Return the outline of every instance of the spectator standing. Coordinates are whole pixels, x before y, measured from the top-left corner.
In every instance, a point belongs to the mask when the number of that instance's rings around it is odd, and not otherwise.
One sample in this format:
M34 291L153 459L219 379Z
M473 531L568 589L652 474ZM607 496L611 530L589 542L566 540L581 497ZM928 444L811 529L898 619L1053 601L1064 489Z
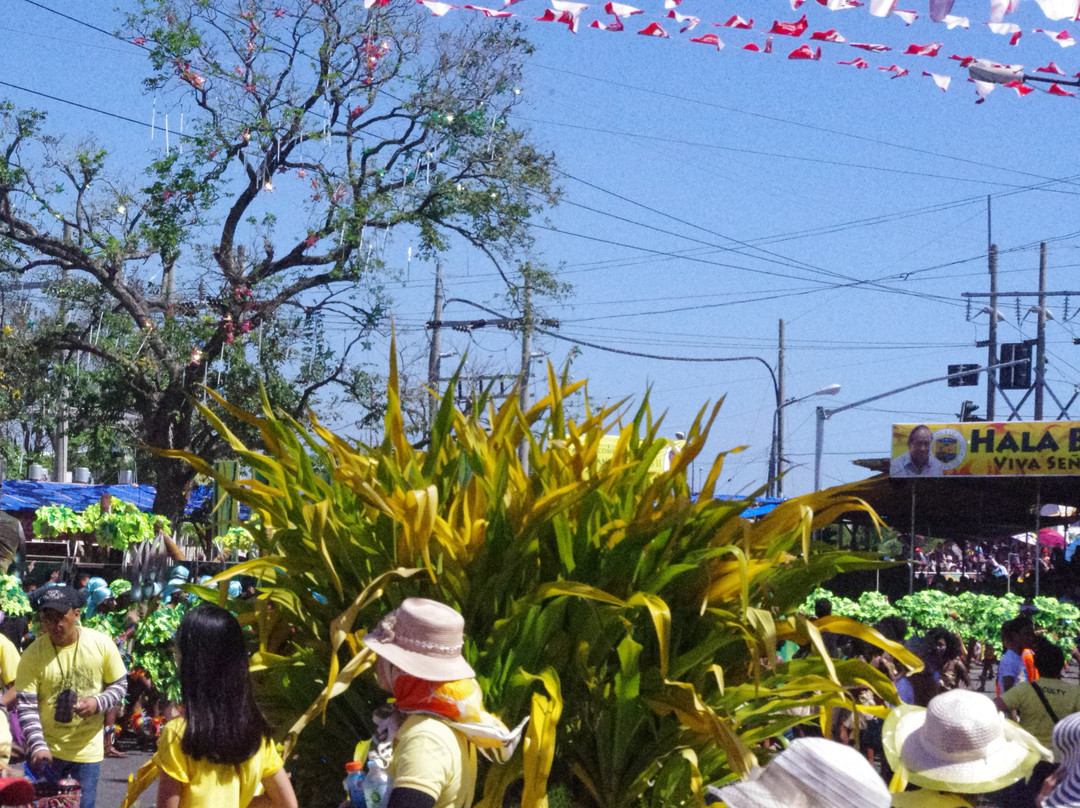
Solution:
M1053 728L1059 720L1080 710L1080 686L1063 682L1061 678L1065 660L1063 650L1041 636L1036 642L1035 663L1040 673L1040 680L1019 683L994 700L999 711L1012 711L1017 714L1019 724L1049 748L1052 744ZM1056 767L1055 763L1040 761L1027 781L1020 781L1001 792L997 801L1004 808L1030 808L1043 783Z
M1017 684L1029 680L1022 655L1025 648L1035 644L1034 631L1030 622L1022 618L1015 618L1002 624L1001 633L1002 644L1005 649L998 666L997 687L997 695L1001 695Z
M37 606L45 636L38 637L26 650L19 663L16 679L18 715L23 730L30 767L38 776L47 775L51 778L74 777L81 785L80 808L95 808L98 778L104 753L103 713L122 702L126 689L126 670L115 644L106 635L78 624L80 601L78 594L68 586L54 586L41 593Z
M789 748L779 753L759 773L758 778L720 787L708 786L706 803L722 800L729 808L773 808L780 805L810 808L889 808L891 795L868 761L851 748L822 738L807 738L794 740Z
M943 793L950 796L987 793L998 790L1027 776L1040 759L1050 758L1051 753L1030 734L1014 723L1003 719L985 695L958 689L936 696L926 708L903 704L886 717L883 733L884 752L896 773L892 788L902 790L909 782L924 789L892 796L894 808L923 808L930 805ZM948 804L974 804L957 800Z
M1055 725L1053 732L1054 752L1061 765L1045 782L1037 802L1042 808L1080 808L1080 712L1065 717Z
M19 661L19 652L10 639L0 633L0 687L3 691L0 701L0 732L0 766L7 766L10 761L15 731L18 727L17 718L10 718L16 696L15 683ZM21 732L18 738L21 746Z
M231 613L213 604L202 604L184 616L176 635L184 716L165 724L153 762L161 770L156 808L297 808L296 797L272 739L271 728L255 702L249 670L249 657L240 625ZM255 797L261 785L264 793Z
M506 762L521 738L525 721L510 731L498 717L484 711L480 686L470 665L462 655L464 619L456 610L442 603L421 598L407 598L363 639L365 644L378 655L376 670L378 685L396 697L393 707L376 713L377 730L369 753L367 778L372 778L376 767L385 772L390 784L388 808L467 808L472 805L477 776L477 751L493 762Z

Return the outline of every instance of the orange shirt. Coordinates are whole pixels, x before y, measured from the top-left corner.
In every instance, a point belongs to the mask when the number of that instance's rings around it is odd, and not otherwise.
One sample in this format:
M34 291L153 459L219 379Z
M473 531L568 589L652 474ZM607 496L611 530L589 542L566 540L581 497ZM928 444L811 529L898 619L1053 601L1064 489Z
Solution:
M1030 683L1039 679L1039 674L1034 662L1034 654L1031 649L1025 648L1021 656L1024 663L1027 679Z

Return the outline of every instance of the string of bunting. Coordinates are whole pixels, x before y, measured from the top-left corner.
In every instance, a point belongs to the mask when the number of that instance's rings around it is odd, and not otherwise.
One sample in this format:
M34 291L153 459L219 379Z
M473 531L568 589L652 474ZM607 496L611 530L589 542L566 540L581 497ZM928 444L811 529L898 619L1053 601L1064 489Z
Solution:
M895 56L938 58L944 47L942 42L910 43L905 48L871 42L852 41L835 27L812 28L805 9L799 19L790 22L772 18L771 26L757 23L751 15L730 14L713 21L679 11L684 0L662 0L663 10L650 11L623 3L590 4L568 0L550 0L539 15L521 13L516 6L525 0L505 0L500 8L469 4L457 5L437 0L414 0L439 18L459 9L493 19L527 17L536 22L563 24L574 35L585 29L617 33L631 30L640 35L663 39L683 38L688 42L709 46L719 51L727 44L721 37L732 38L735 48L763 54L786 53L788 60L825 61L832 56L844 56L835 48L853 48L884 59L874 66L865 55L835 59L835 64L856 69L874 68L894 79L914 75L928 76L941 91L948 91L953 78L942 71L898 64ZM897 7L897 0L787 0L794 13L809 2L808 10L817 5L830 12L862 10L875 18L898 18L907 28L924 16L943 31L968 30L975 23L1006 39L1009 46L1017 47L1025 33L1040 34L1062 49L1076 44L1067 30L1027 29L1006 18L1018 12L1021 0L980 0L985 19L973 21L971 17L953 13L956 0L930 0L926 13ZM998 84L1014 89L1021 98L1037 89L1025 81L1024 66L953 53L945 58L958 62L959 67L965 70L974 65L1015 76L1012 80L996 82L967 79L975 86L976 103L982 103ZM1027 0L1037 4L1046 18L1052 21L1080 21L1080 0ZM1076 97L1063 77L1062 84L1049 79L1046 94L1062 97ZM1052 60L1033 72L1064 77L1068 75ZM805 36L810 42L782 48L780 37L798 39ZM363 0L366 8L385 5L399 0ZM597 18L584 22L589 11ZM637 25L630 25L630 19L641 17ZM725 29L715 33L709 28Z

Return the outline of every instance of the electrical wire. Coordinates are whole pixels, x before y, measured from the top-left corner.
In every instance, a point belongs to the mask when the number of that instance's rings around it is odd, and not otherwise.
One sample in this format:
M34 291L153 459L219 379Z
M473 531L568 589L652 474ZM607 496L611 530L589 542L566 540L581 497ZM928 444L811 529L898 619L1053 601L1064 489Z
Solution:
M839 136L927 156L950 160L965 164L1056 182L1051 178L1009 167L996 165L954 155L950 155L910 145L891 142L881 139L784 118L764 113L753 112L712 101L691 98L667 91L657 90L575 71L534 62L533 66L552 72L559 73L633 90L647 94L685 102L699 106L708 107L764 120L774 123L781 123L831 135Z

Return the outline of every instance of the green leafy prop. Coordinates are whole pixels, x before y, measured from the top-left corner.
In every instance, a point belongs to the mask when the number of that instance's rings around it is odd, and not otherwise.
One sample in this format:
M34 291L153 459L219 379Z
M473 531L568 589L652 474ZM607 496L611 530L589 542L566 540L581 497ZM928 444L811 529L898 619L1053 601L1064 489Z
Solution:
M169 533L167 521L156 515L143 513L133 504L114 498L108 513L103 513L98 503L91 504L80 515L67 506L55 505L44 506L38 509L33 526L35 535L41 538L53 538L82 533L94 533L99 544L123 550L153 538L157 529Z

